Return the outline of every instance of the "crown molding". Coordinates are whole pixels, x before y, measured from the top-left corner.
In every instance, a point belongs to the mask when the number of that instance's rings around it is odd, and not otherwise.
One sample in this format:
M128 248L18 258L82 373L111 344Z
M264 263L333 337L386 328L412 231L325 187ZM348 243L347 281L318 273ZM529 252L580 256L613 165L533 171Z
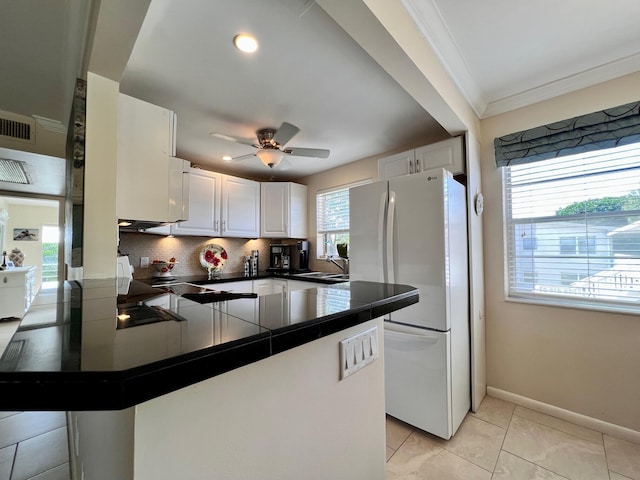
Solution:
M487 105L487 101L484 97L479 86L472 76L468 68L467 63L440 12L434 0L421 0L417 8L418 0L401 0L403 5L427 42L432 48L449 75L478 117L482 117Z
M601 83L640 71L640 52L578 73L522 92L489 102L481 118L486 118L524 107Z
M486 118L524 107L626 75L640 71L640 52L557 80L546 84L494 100L489 100L471 74L466 61L439 10L435 0L401 0L403 5L415 23L424 38L434 51L463 96L480 119Z

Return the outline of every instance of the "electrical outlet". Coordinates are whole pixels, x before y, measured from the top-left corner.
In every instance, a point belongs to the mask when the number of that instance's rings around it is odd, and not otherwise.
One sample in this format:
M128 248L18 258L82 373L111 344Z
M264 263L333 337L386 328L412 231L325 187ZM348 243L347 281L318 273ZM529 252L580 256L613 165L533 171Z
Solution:
M149 266L149 257L141 257L140 260L140 267L143 268L148 268Z
M373 327L341 341L340 346L341 380L358 371L378 358L378 344L377 327Z

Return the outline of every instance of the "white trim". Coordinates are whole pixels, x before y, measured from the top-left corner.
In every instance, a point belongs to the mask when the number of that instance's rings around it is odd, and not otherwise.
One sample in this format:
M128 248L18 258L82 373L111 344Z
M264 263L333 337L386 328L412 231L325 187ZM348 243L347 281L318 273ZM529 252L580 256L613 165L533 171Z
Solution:
M487 107L487 102L480 87L469 70L466 60L454 39L434 0L425 0L420 2L420 7L415 7L416 0L401 0L403 5L418 28L423 37L431 47L449 75L478 117L482 119Z
M429 44L449 75L478 117L483 119L547 100L636 72L640 63L640 53L636 53L542 85L491 101L471 73L467 62L439 9L435 0L422 0L417 7L417 0L401 0L404 7L413 20L424 39Z
M511 402L518 405L552 416L608 435L640 445L640 432L591 417L532 399L493 387L487 385L487 394L495 398Z
M550 99L568 93L582 89L636 72L640 63L640 52L627 57L602 65L593 68L513 95L489 102L480 118L483 119Z

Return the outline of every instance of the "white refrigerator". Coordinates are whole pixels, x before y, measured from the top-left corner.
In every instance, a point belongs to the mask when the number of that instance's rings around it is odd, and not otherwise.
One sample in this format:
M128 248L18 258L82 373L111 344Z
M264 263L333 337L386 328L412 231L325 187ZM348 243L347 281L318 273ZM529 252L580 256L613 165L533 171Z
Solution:
M365 280L410 285L418 288L420 299L418 303L390 314L384 321L385 395L387 413L405 422L447 440L455 433L470 407L470 361L467 230L465 189L447 170L437 169L377 182L350 189L350 280Z

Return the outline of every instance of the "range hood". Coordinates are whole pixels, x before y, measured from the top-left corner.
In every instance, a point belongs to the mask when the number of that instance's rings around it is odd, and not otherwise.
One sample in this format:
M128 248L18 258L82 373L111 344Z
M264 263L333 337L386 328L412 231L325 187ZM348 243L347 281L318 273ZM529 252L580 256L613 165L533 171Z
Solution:
M149 221L139 220L119 219L118 224L119 230L123 232L140 232L150 228L159 227L163 226L170 225L175 222L163 222Z

